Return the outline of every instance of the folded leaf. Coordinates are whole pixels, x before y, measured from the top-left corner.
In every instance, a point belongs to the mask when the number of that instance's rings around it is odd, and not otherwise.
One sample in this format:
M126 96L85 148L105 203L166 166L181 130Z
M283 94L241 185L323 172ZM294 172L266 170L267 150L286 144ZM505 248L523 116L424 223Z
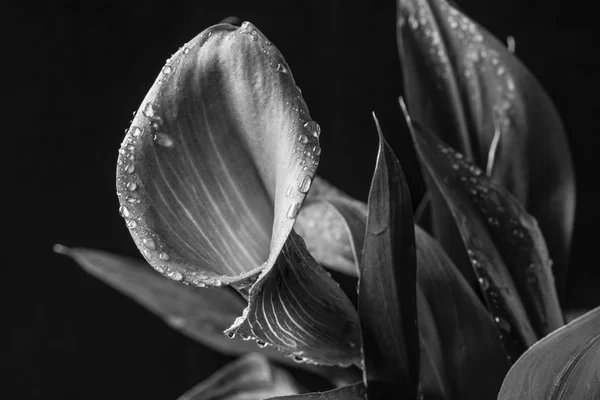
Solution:
M409 122L419 157L431 180L442 195L454 217L481 288L504 336L508 339L513 322L519 325L517 329L525 345L529 346L537 340L563 325L563 318L556 291L546 244L535 219L527 213L517 199L492 179L486 176L469 160L444 144L438 137L416 122ZM504 303L512 323L497 313L503 306L498 307L498 303ZM494 287L503 289L498 292ZM516 355L509 351L511 356Z
M282 396L296 394L300 392L290 375L284 371L270 364L264 356L253 352L229 364L181 396L177 400L261 400L273 396Z
M315 393L311 393L296 395L270 398L269 400L281 400L279 399L291 400L362 400L366 399L364 386L362 382L342 387L325 392Z
M364 379L369 398L390 398L396 396L417 397L419 362L419 341L417 325L416 280L417 276L413 214L408 187L398 159L385 140L376 119L379 136L379 152L369 195L367 227L359 283L359 308L364 366Z
M298 362L309 362L318 364L347 366L351 364L357 364L360 356L360 341L357 314L355 308L336 282L330 276L309 254L302 239L296 233L292 232L273 268L265 271L250 291L249 304L242 315L227 331L228 335L239 335L246 339L254 339L274 346L279 350L291 356Z
M231 284L243 290L267 267L274 263L294 223L317 166L320 153L317 124L313 121L282 55L252 24L246 23L239 28L224 23L210 27L186 44L169 59L142 103L123 142L118 161L117 188L122 214L139 249L153 267L167 276L199 286Z
M496 396L509 365L501 342L498 337L494 321L469 285L437 242L418 226L415 228L418 269L418 285L417 298L421 352L420 384L425 398L452 399L466 400L471 399L488 399Z
M532 346L512 367L504 380L498 399L502 400L515 399L562 399L595 400L600 398L600 306L576 319L567 325L555 331Z
M357 276L364 238L367 213L366 205L352 198L338 190L319 177L315 177L310 191L295 223L294 228L299 235L303 237L310 253L318 262L329 268L351 276Z
M398 0L398 19L397 30L405 93L409 109L414 119L440 135L441 139L474 161L479 167L487 169L496 180L510 191L538 221L548 245L558 286L564 287L574 216L575 195L573 167L569 148L561 121L549 97L529 70L499 41L487 31L445 0ZM454 230L443 225L452 225L452 218L443 211L444 204L433 193L433 221L436 233L444 234L441 240L451 246Z
M333 382L354 380L360 377L355 371L345 368L317 366L305 363L298 364L272 347L252 341L245 341L240 338L229 338L223 333L241 313L247 303L238 295L228 288L198 288L182 285L171 280L166 279L156 272L145 262L97 250L78 248L67 248L57 244L54 250L72 258L86 271L131 298L162 319L169 325L197 342L226 354L235 355L253 352L258 352L276 361L302 368L326 378Z

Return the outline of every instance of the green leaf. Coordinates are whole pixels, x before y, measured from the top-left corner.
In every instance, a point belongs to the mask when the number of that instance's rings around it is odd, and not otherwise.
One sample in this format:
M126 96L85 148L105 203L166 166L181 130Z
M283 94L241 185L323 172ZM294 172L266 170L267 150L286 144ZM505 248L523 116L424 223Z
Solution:
M158 271L175 280L198 286L231 285L248 298L250 304L227 332L232 336L240 329L241 336L273 345L286 354L317 363L349 365L358 358L358 330L357 313L343 291L312 258L299 239L289 235L312 182L320 155L318 125L311 119L301 94L281 53L249 22L238 28L225 24L216 25L206 30L184 46L170 58L144 100L123 143L118 161L117 188L122 214L138 247L148 262Z
M526 352L521 357L512 367L504 380L498 399L502 400L515 399L551 399L555 400L564 399L593 400L600 398L600 308L599 306L539 341Z
M322 376L334 382L341 380L354 380L357 376L354 371L335 367L322 367L304 363L298 364L272 347L252 341L245 341L240 338L229 338L223 333L242 312L247 303L242 298L229 288L199 288L183 285L165 278L156 272L145 262L97 250L78 248L67 248L57 244L54 251L69 256L74 260L86 271L132 299L162 319L173 328L202 344L226 354L235 355L253 352L259 352L276 361L305 369Z
M426 171L446 202L456 222L482 291L505 339L509 354L515 360L518 352L523 351L537 340L563 325L564 321L558 300L546 244L535 219L526 212L518 200L494 180L486 176L472 162L443 143L438 137L416 122L408 120L419 157Z
M559 290L564 289L575 208L575 187L572 160L562 123L550 98L527 68L500 41L458 9L444 0L398 0L397 36L406 98L412 117L439 135L441 139L471 159L511 192L538 221L548 245ZM448 250L454 250L458 241L451 240L458 237L450 215L444 209L444 203L432 192L434 230Z
M417 301L419 324L419 332L421 344L420 383L425 398L454 399L461 400L494 398L497 394L509 364L493 320L467 282L437 242L417 225L415 230L418 268L418 293Z
M318 262L330 269L338 271L350 276L357 276L364 240L367 215L367 208L365 204L354 199L335 188L319 177L315 177L308 195L295 223L294 228L299 235L303 237L310 253Z
M297 394L300 390L291 377L284 371L270 364L264 356L253 352L229 364L178 398L178 400L261 400L273 396L281 396Z
M296 400L362 400L366 399L364 386L362 382L334 389L326 392L312 393L271 398L268 400L278 400L282 399L291 400L295 399Z
M148 262L161 273L197 286L230 284L244 290L267 268L275 262L291 230L317 167L320 154L318 125L312 120L287 64L281 54L255 26L245 23L239 28L224 23L210 27L183 46L168 60L142 103L122 144L117 165L117 190L122 214L138 247Z
M368 396L374 399L383 396L394 396L405 395L409 398L416 398L417 392L419 364L416 295L416 261L413 213L408 187L398 159L383 137L378 123L375 118L379 135L379 152L369 195L366 235L359 282L359 308L364 364L364 377Z

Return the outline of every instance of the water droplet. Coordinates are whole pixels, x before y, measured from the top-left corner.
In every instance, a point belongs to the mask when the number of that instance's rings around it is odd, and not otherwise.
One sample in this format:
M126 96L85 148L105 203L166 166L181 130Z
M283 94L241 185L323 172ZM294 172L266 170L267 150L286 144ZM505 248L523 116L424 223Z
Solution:
M286 74L288 71L284 64L279 63L277 67L277 71L281 71L279 72Z
M461 153L456 152L454 155L456 159L463 159L463 154Z
M133 137L138 137L142 135L143 133L143 129L139 127L135 126L131 128L129 132Z
M254 30L251 32L251 36L254 41L257 41L258 39L258 35L256 31Z
M229 337L227 338L233 339L235 337L235 333L231 332L227 332L227 334L225 334Z
M172 67L169 65L165 65L162 71L165 74L170 74L172 71Z
M168 275L170 278L176 281L181 281L183 278L182 274L178 271L171 271Z
M174 140L168 135L163 133L159 133L155 135L154 140L156 143L164 147L169 147L167 148L173 147L174 143Z
M156 248L156 244L154 240L150 238L144 238L142 242L145 247L150 250L155 250Z
M127 207L126 207L122 205L122 206L119 207L119 211L120 215L124 218L129 218L130 216L130 212Z
M266 342L261 340L257 340L256 342L259 347L263 348L267 346L267 343Z
M183 51L184 54L188 54L190 50L189 48L185 47Z
M302 134L301 134L298 139L298 141L304 144L306 144L308 141L308 137L306 135Z
M309 121L304 124L304 126L305 128L310 131L315 138L317 138L320 136L321 130L319 125L314 121Z
M294 355L293 360L298 363L302 363L305 362L305 358L304 358L300 356L295 356Z
M305 177L304 178L300 184L299 189L299 191L303 193L307 193L309 190L312 183L312 181L311 177L307 177L309 176Z
M135 165L133 163L126 165L126 172L131 174L132 173L135 171Z
M128 228L133 229L137 227L137 222L134 220L128 220L126 224Z
M499 225L499 220L497 218L493 217L489 217L488 220L488 222L490 225L497 226Z
M143 111L142 112L145 117L153 119L157 116L157 112L153 104L151 103L147 103L144 107Z
M137 188L137 184L134 182L129 182L126 186L127 190L131 191L135 191Z
M293 190L293 186L291 185L287 188L286 195L288 198L292 197Z
M313 147L313 151L316 156L319 156L321 153L321 149L319 145L317 145Z
M489 288L489 283L487 279L482 277L481 277L478 279L480 286L484 292L488 290Z
M511 326L509 322L503 318L499 317L495 317L494 319L497 325L504 331L508 333L512 330Z
M453 162L452 167L454 170L458 170L459 169L459 165L454 163Z
M126 196L126 201L133 204L133 203L137 203L137 199L136 198L132 196L128 196L127 198Z
M519 237L517 238L523 239L525 235L525 233L520 229L515 228L512 232L514 236Z
M290 219L295 219L297 216L300 208L300 204L298 203L294 203L290 205L290 206L287 213L287 218Z
M167 261L171 258L170 257L167 253L163 252L162 251L159 255L159 259L163 261Z
M472 164L469 168L469 171L476 176L478 176L480 175L482 171L477 167L473 165Z
M447 148L442 146L439 146L440 151L444 154L447 154L451 151Z

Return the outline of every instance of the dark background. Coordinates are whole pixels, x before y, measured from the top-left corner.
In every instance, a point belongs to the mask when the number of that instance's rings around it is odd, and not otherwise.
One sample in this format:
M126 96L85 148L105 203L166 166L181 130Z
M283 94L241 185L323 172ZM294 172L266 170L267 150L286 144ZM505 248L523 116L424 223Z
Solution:
M252 22L284 53L313 116L322 126L320 175L357 198L366 200L377 149L377 138L371 118L372 109L379 115L388 139L398 155L418 199L422 186L410 139L402 123L396 100L401 91L400 70L395 39L395 1L227 1L179 1L157 2L53 2L39 6L14 5L2 13L9 31L3 35L4 92L3 145L5 163L3 195L8 224L3 224L4 244L8 238L2 284L3 323L0 359L3 381L0 398L95 399L117 398L174 399L229 359L193 343L117 292L82 271L70 260L51 253L53 243L91 247L138 257L137 251L117 210L114 179L118 149L132 115L168 57L198 32L232 14ZM458 0L460 7L499 37L515 36L517 55L530 67L557 105L565 123L574 156L578 180L578 209L569 283L568 308L588 308L600 303L597 259L600 192L597 188L598 134L600 64L597 58L598 23L588 1Z

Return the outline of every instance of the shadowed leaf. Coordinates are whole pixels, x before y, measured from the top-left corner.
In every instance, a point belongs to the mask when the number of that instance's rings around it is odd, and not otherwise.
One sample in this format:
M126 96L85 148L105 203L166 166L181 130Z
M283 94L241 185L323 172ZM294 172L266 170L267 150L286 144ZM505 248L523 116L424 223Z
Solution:
M421 351L420 384L426 398L469 400L489 399L496 396L509 365L506 354L498 337L494 321L466 281L437 242L418 226L415 228L418 270L418 285L417 298Z
M310 191L295 223L294 228L299 235L303 237L310 253L318 262L332 270L336 270L350 276L357 276L364 238L367 213L366 205L353 199L335 188L319 177L315 177Z
M502 400L515 399L542 399L565 400L569 399L588 400L595 400L600 398L600 306L578 318L539 341L526 352L522 356L512 367L504 380L498 399Z
M229 364L178 398L178 400L260 400L274 396L291 395L299 393L299 389L289 374L282 370L270 364L264 356L253 352Z
M409 122L419 157L430 178L442 195L454 217L482 291L506 339L510 337L511 326L516 324L523 343L528 347L540 338L561 326L564 322L557 295L546 244L535 219L527 213L517 199L492 179L483 174L471 161L447 146L435 135L419 124ZM504 307L510 315L501 315ZM509 350L509 354L514 357L514 353Z
M419 363L416 306L416 263L413 212L407 185L398 160L384 138L376 119L379 136L379 152L369 195L367 227L359 283L359 311L364 362L364 379L366 383L368 396L374 399L382 395L391 396L405 395L409 398L416 398L417 392Z
M326 392L312 393L279 397L268 399L271 400L278 400L282 399L289 400L362 400L366 399L365 394L365 389L363 383L361 382L331 390Z
M305 369L322 376L333 382L353 380L361 377L355 371L336 367L322 367L304 363L298 364L270 346L262 347L254 341L245 341L240 338L229 338L223 333L241 313L247 303L238 295L227 288L198 288L191 286L186 286L165 278L156 272L145 262L97 250L78 248L68 248L56 244L55 251L73 258L84 270L131 298L166 322L170 326L200 343L226 354L234 355L255 352L259 352L274 360Z
M574 173L569 148L561 121L549 97L529 70L499 41L487 31L445 0L397 0L398 10L397 30L405 93L409 109L414 119L440 135L441 139L471 159L511 192L538 221L554 263L553 268L560 291L564 289L575 207ZM461 250L452 218L436 191L432 190L432 206L434 230L447 250L456 253ZM456 263L461 257L457 254L451 254Z

